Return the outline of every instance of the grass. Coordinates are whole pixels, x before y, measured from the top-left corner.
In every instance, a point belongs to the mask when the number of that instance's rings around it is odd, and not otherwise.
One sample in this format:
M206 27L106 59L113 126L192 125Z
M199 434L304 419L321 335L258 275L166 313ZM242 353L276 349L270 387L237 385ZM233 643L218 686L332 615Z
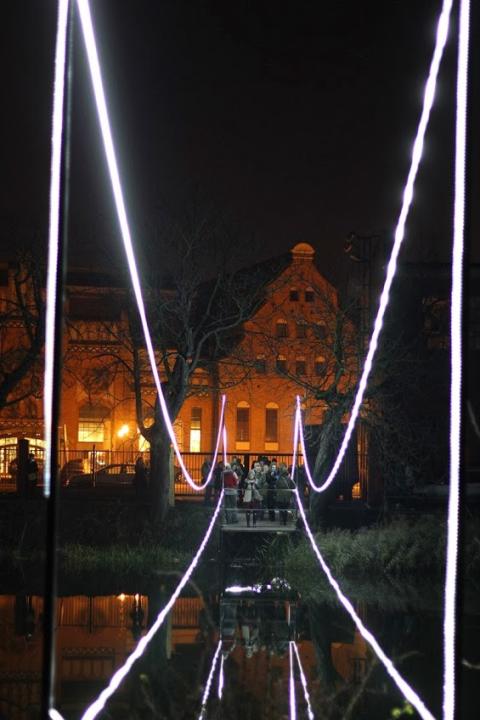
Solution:
M446 526L438 517L425 515L414 520L399 519L389 523L355 531L337 529L315 535L321 553L335 576L358 587L366 580L369 586L373 578L376 584L382 581L389 587L403 589L409 579L415 578L415 582L423 578L428 582L441 580L444 574L445 560ZM285 574L291 583L304 594L309 595L320 590L327 592L323 573L318 573L318 562L311 549L308 539L304 538L297 544L289 543L283 550ZM467 524L462 550L465 580L474 582L480 578L480 527L478 521ZM271 547L269 554L276 551Z

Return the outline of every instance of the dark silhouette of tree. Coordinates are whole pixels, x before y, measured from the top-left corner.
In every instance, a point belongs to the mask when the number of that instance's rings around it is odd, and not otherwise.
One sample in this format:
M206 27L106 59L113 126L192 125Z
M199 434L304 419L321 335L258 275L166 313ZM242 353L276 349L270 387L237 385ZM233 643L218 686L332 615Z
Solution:
M45 316L41 267L30 250L19 253L15 262L4 268L3 287L0 288L0 409L10 408L25 400L41 397L42 385L42 353L44 342Z

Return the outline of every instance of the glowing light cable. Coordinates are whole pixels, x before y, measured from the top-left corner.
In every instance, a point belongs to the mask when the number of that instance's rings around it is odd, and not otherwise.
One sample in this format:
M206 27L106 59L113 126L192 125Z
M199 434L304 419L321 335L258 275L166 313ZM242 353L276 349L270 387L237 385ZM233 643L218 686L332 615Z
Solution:
M197 484L192 478L184 462L176 439L163 392L160 378L156 364L155 353L147 319L139 277L123 195L110 125L90 10L88 0L77 0L80 19L87 55L94 94L103 142L121 234L144 336L148 355L164 421L176 456L184 477L190 486L196 491L203 490L213 477L214 463L203 485ZM222 421L219 422L219 432L221 431ZM222 419L223 417L224 399L222 405Z
M466 146L467 136L467 98L470 0L461 0L459 23L456 112L454 202L452 265L451 318L451 383L450 406L450 472L446 572L444 604L444 666L443 713L445 720L453 720L455 712L455 624L460 494L460 472L461 396L462 374L461 368L462 356L462 272L464 249Z
M290 720L296 720L296 695L295 690L294 667L292 646L292 642L290 640L289 645L289 705L290 715L289 713Z
M223 695L224 681L224 662L225 658L223 654L222 655L220 661L219 677L218 686L218 692L217 690L218 699L221 700Z
M413 147L411 164L404 191L402 205L394 235L394 243L388 264L384 286L380 297L380 301L372 335L355 399L352 408L349 421L338 453L332 469L323 484L317 486L305 464L308 479L313 489L318 492L324 491L333 481L338 471L348 446L363 399L383 324L383 320L388 303L390 290L396 270L398 255L404 238L406 222L413 197L413 189L422 154L425 135L433 103L439 68L447 38L449 21L453 0L444 0L437 27L435 47L425 88L423 107ZM302 431L300 437L304 448Z
M307 712L309 720L314 720L314 714L311 706L310 697L308 691L307 682L306 678L301 661L298 649L296 642L292 641L293 649L295 653L300 676L301 681L303 689L305 701L307 706Z
M101 712L109 698L113 695L127 675L135 662L142 656L148 645L164 621L184 587L188 582L201 557L210 537L222 505L223 499L223 490L222 490L214 513L203 539L193 559L176 588L169 601L159 613L154 623L146 634L138 643L135 649L120 668L115 672L106 688L102 691L98 697L87 709L82 716L81 720L92 720Z
M434 720L434 717L427 708L419 696L403 678L394 666L392 662L384 652L372 633L366 628L347 597L342 592L338 583L334 578L317 545L312 532L308 524L306 516L297 490L294 490L297 496L298 508L302 517L307 535L310 541L313 550L330 584L334 590L339 600L352 619L360 633L369 644L397 686L405 697L415 708L423 720Z
M218 643L212 662L204 692L202 700L202 704L201 711L199 715L199 720L203 720L205 716L206 708L209 696L216 665L221 650L222 644L221 639Z
M51 481L52 431L54 376L56 301L56 294L59 248L59 236L61 181L61 164L63 129L63 118L65 87L66 46L69 0L59 0L55 58L51 150L50 191L49 198L49 225L46 294L45 343L45 360L43 406L45 425L44 487L43 491L45 498L50 496Z

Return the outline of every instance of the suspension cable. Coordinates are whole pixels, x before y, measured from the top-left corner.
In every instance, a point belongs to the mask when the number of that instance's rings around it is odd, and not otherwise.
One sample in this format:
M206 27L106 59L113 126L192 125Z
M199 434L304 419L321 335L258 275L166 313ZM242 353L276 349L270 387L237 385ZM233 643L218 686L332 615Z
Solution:
M384 315L389 301L390 290L396 271L398 255L405 235L405 227L413 197L413 190L422 155L425 136L433 103L438 73L448 34L449 21L453 0L444 0L437 27L435 47L425 88L423 107L413 147L411 164L403 194L403 200L394 235L394 242L390 258L387 267L386 277L372 334L360 381L350 415L349 421L339 450L332 468L325 481L321 485L316 485L310 473L307 474L311 487L317 492L323 492L333 481L340 467L352 434L364 396L383 324Z

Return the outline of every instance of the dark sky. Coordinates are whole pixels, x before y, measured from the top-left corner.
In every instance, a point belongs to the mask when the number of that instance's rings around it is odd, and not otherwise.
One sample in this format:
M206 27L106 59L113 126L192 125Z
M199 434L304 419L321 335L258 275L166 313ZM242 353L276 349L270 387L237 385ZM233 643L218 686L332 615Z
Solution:
M134 237L138 243L164 211L179 213L200 195L209 205L225 212L245 235L254 235L261 259L284 251L300 240L315 246L320 265L334 280L344 259L342 249L348 232L383 234L388 243L398 214L441 4L440 0L295 2L282 9L277 1L91 0L109 107ZM1 49L4 83L2 123L2 237L43 236L47 227L52 66L57 3L38 0L16 0L5 8ZM72 159L71 252L92 262L99 250L111 253L117 238L117 228L83 52L83 40L76 34ZM451 218L452 133L456 36L451 32L412 212L404 257L448 259Z

